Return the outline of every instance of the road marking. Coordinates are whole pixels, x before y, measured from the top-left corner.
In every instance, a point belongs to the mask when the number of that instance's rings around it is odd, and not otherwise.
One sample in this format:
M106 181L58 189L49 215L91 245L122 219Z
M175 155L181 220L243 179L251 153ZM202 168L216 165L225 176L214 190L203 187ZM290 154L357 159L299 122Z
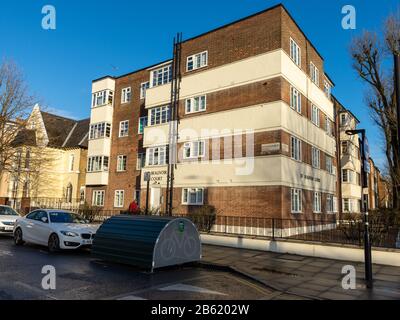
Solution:
M183 284L177 284L166 287L157 289L160 291L180 291L193 292L207 294L217 295L221 295L226 296L227 294L222 293L199 287Z
M0 256L9 256L11 257L15 255L9 251L0 250Z

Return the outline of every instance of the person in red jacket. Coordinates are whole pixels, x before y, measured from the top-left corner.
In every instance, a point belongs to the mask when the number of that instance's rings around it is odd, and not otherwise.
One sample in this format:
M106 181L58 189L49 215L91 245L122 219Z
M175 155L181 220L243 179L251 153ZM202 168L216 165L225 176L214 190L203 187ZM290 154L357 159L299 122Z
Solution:
M140 209L136 201L133 201L130 205L128 210L129 214L135 215L139 215L140 213Z

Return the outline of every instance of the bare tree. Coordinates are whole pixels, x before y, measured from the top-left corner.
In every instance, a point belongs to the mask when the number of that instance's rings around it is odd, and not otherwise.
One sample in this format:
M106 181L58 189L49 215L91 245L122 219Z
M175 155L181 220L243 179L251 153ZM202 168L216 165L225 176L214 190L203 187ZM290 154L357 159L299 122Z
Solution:
M387 160L388 170L393 186L393 203L394 207L400 209L400 166L399 149L400 147L397 134L397 124L396 101L394 81L394 69L387 67L387 61L391 62L393 54L398 53L400 49L400 21L398 15L392 15L385 21L384 32L384 39L379 38L375 32L364 31L362 35L354 39L351 48L351 55L353 59L353 66L362 80L368 84L369 90L366 95L366 102L371 112L373 120L383 133L385 140L384 148Z
M17 134L25 125L25 120L30 108L34 104L33 97L28 94L28 89L21 73L15 64L11 61L4 61L0 66L0 179L4 173L12 168L15 157L14 140Z

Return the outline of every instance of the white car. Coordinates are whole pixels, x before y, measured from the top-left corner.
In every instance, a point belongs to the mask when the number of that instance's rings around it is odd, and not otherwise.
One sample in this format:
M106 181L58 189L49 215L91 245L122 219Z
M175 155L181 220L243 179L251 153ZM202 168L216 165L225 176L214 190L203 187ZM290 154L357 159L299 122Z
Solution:
M47 246L50 252L55 252L61 249L69 250L84 247L91 247L94 237L99 226L98 225L88 224L86 220L75 214L67 211L59 210L40 209L29 213L26 217L17 219L14 228L14 241L16 245L22 245L26 242L41 245Z
M16 220L20 217L17 212L13 209L11 207L7 206L0 205L0 234L3 234L12 235L14 227Z

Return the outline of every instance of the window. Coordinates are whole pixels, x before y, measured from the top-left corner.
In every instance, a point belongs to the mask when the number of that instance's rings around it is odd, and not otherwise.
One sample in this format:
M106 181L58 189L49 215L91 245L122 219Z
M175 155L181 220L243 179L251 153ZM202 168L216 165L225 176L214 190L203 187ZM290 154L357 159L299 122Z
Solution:
M125 120L127 121L122 121L120 122L119 131L119 138L128 136L129 130L129 120Z
M166 146L162 146L164 147L149 148L147 151L147 164L150 166L156 166L165 165L166 163Z
M85 202L85 186L82 186L80 189L80 204L84 204Z
M333 163L333 158L327 155L326 156L326 169L330 174L334 174Z
M153 87L163 85L171 82L172 80L172 65L168 65L168 66L163 67L153 71L152 74L152 85Z
M353 181L353 171L347 169L343 169L342 172L342 182L345 183L352 183Z
M144 166L145 168L145 154L143 153L139 153L137 156L137 164L136 168L139 172Z
M302 211L302 190L298 189L291 189L291 212L294 213L301 213Z
M315 192L314 195L313 208L313 212L316 213L320 213L322 212L321 203L321 193L317 192Z
M69 159L69 172L73 172L74 170L74 162L75 158L73 154L70 154Z
M92 94L92 107L98 107L113 103L113 91L109 90L104 90Z
M30 163L31 153L29 149L26 150L25 161L25 169L29 169L30 167Z
M206 109L206 97L204 94L203 96L193 97L195 98L186 99L185 106L185 110L186 114L199 112L207 110Z
M351 212L352 210L352 204L351 199L343 199L343 211L346 212Z
M205 67L208 65L208 52L206 51L201 53L190 56L187 59L187 71L190 71Z
M291 137L291 155L292 159L299 161L301 161L301 140L297 139L299 138Z
M203 141L196 141L194 142L188 142L184 144L184 149L183 153L184 159L197 158L206 156L205 155L205 142Z
M102 123L92 124L90 127L89 136L89 140L97 139L107 137L108 139L111 135L111 124L109 123L104 122Z
M144 133L144 129L147 125L148 119L147 115L146 117L140 117L139 120L138 130L138 134L142 134Z
M319 86L319 71L317 67L311 62L310 65L311 80L318 86Z
M335 200L333 195L329 194L328 194L326 198L326 212L331 213L335 212L335 206L334 204Z
M291 87L290 103L290 107L300 113L301 113L301 95L299 91L293 87Z
M325 95L329 98L331 97L331 86L325 79L324 82L324 91Z
M119 155L117 158L117 171L120 172L126 171L127 167L127 156L123 155Z
M72 203L73 187L71 183L69 183L66 189L66 191L65 198L67 203Z
M150 115L150 126L152 126L167 123L169 120L169 106L162 106L164 107L160 107L154 108L149 111Z
M182 194L182 204L187 205L203 205L204 201L204 189L202 188L184 188Z
M117 190L115 191L114 202L114 207L118 208L122 208L124 205L124 191L122 190Z
M95 190L94 192L93 190L93 194L92 205L94 206L103 207L104 205L105 191L103 190Z
M312 105L312 117L311 119L314 124L319 127L320 125L319 108L314 105Z
M88 158L88 166L87 171L89 172L93 172L108 171L109 157L105 156L93 156Z
M131 87L127 87L127 88L122 89L121 99L121 103L127 103L131 101Z
M150 82L145 82L141 84L140 89L140 99L145 99L146 97L146 92L148 88L149 90L150 84Z
M320 169L320 150L314 147L312 147L312 166L317 169Z
M332 130L331 123L330 119L326 116L325 117L325 129L327 134L331 136L332 134Z
M347 115L344 113L343 112L340 116L340 125L342 126L346 126L347 124Z
M295 65L301 66L301 52L300 48L297 44L293 39L290 39L290 56L292 60L297 64Z
M348 141L345 141L341 142L341 152L344 156L345 155L349 154L349 146Z

